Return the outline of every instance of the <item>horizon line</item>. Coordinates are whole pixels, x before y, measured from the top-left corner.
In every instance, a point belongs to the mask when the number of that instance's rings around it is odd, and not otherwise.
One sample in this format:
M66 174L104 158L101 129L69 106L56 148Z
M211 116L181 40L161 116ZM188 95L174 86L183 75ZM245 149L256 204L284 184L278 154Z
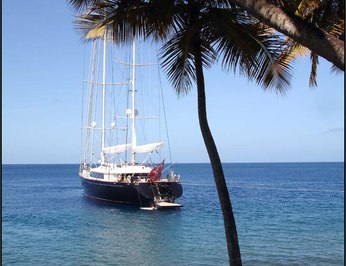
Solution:
M280 162L222 162L222 164L269 164L276 164L291 163L344 163L344 161L284 161ZM81 163L0 163L3 165L78 165ZM176 162L174 163L166 163L169 164L212 164L209 162Z

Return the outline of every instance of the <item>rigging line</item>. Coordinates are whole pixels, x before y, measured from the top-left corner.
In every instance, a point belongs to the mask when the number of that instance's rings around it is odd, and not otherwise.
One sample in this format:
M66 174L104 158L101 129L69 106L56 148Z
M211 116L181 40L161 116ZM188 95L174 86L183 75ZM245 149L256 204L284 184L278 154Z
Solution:
M172 168L172 166L176 163L170 163L168 167L167 167L161 172L163 173L167 170L171 168Z
M144 90L147 89L147 88L143 82L143 75L142 71L143 71L140 67L137 71L137 77L138 75L137 82L140 84L135 87L139 89L137 89L137 94L141 97L137 97L137 103L136 101L137 106L141 106L139 108L141 113L145 114L146 113L145 106L144 101L145 103L144 96ZM147 125L146 121L138 118L137 123L139 129L140 127L142 136L144 143L148 143L147 135L146 132L149 132L146 127ZM137 61L143 60L142 54L144 54L142 52L138 54L138 58L141 58ZM140 50L142 51L143 45L140 45ZM148 86L148 90L152 89ZM150 76L147 77L149 77L148 79L150 80Z
M158 95L157 94L158 100L158 104L159 122L159 128L158 126L159 132L159 140L161 141L163 140L162 133L162 126L161 109L161 99L160 97L162 94L161 88L160 89ZM160 149L159 152L159 161L163 161L162 160L163 149ZM157 68L159 83L159 87L161 87L161 78L160 79L159 68L158 66ZM159 66L158 61L158 59L156 59L156 65ZM155 50L156 52L157 50L157 44ZM151 48L150 50L150 57L151 55ZM168 140L167 141L168 143L166 144L169 144ZM155 83L156 85L157 87L157 83ZM151 69L148 70L151 71ZM152 74L153 75L156 73ZM171 161L171 158L170 159Z
M159 84L161 96L162 103L163 109L164 118L166 133L167 137L167 141L169 154L170 161L172 164L172 158L170 144L168 129L167 119L166 115L165 104L163 94L163 92L161 78L159 65L158 63L158 68ZM158 50L156 54L157 56L157 62L159 61L158 56Z
M81 124L81 161L84 161L85 164L87 160L87 152L88 148L87 145L82 146L84 141L85 140L87 144L88 141L88 137L86 133L86 136L84 140L84 130L83 128L84 124L84 113L85 89L85 84L86 83L82 82L82 105ZM85 74L86 50L86 46L84 46L83 65L83 79L84 79L86 74Z
M117 119L117 113L119 113L119 106L121 93L118 92L121 92L124 85L125 84L122 84L118 87L112 87L112 94L114 98L114 111L113 109L114 114L112 117L113 122L114 120L115 126L115 143L119 143L119 136L118 129L117 131L119 121ZM117 58L117 51L112 49L111 48L112 54L111 61L114 62L113 58ZM115 72L114 67L114 63L111 63L112 75L111 73L112 78L112 82L114 79ZM120 68L119 68L117 73L117 77L120 76L119 73L121 73ZM116 52L116 55L113 54L113 50L115 54ZM122 80L124 79L119 79L119 81ZM118 51L120 49L119 47Z
M128 144L129 124L129 115L126 115L125 140L125 144ZM129 98L130 92L129 86L132 84L130 82L127 86L127 92L126 97L127 95L126 102L126 110L130 109L129 108L129 102L130 96ZM125 69L126 75L128 77L130 77L130 73L131 69L129 67ZM125 153L125 160L127 164L128 158L128 150L126 150ZM127 60L130 62L130 57L129 53L130 52L126 53Z
M89 92L88 108L87 127L86 133L85 154L85 159L87 156L89 148L90 132L91 121L92 103L93 93L94 87L93 83L90 83ZM92 48L92 52L90 56L91 72L92 73L88 73L91 75L91 81L93 81L95 77L95 66L96 46L96 41L94 41L93 44Z
M95 103L93 111L93 119L96 123L97 105L98 101L97 101L99 90L99 86L96 86L96 93L94 93L94 101ZM100 73L99 72L100 60L100 56L95 57L95 76L96 76L95 80L98 80L99 78ZM98 50L97 54L100 55L101 53L101 45L97 46Z
M105 141L106 137L105 134L106 110L106 77L107 79L106 73L107 61L106 63L107 53L107 27L103 35L102 44L103 48L102 59L102 122L101 141L101 163L102 165L105 161L105 155L102 151L102 150L105 146Z
M107 81L111 76L110 80L113 80L112 73L112 68L112 64L109 64L109 63L108 59L107 62L111 67L105 68L110 70L106 73L105 86L105 95L106 93L105 103L107 107L107 113L108 115L105 114L105 147L107 146L111 146L112 144L112 130L111 126L112 118L112 110L113 98L112 100L113 92L112 83L107 83ZM107 47L107 53L106 55L107 59L112 57L112 52L111 47ZM109 101L109 107L107 104ZM107 157L110 158L110 156Z
M115 115L116 117L116 108L117 104L116 103L116 99L117 87L113 86L111 86L111 98L112 104L110 105L114 108L113 109L112 111L114 115L113 116L111 112L111 118L110 116L111 123L114 122L115 124L114 128L115 129L111 130L110 138L111 136L111 141L114 140L114 144L117 144L118 142L118 133L116 129L117 125L115 119L116 121ZM112 63L110 63L111 67L111 72L110 74L112 83L114 83L115 82L114 77L114 64ZM110 50L110 58L112 59L114 55L113 45L109 50ZM116 136L113 136L114 135Z
M83 136L84 130L85 129L81 128L81 141L80 146L81 144L80 151L80 159L85 162L86 159L84 155L83 144ZM83 127L84 109L84 88L85 86L83 82L82 83L82 103L81 122L80 122ZM84 46L83 61L83 70L82 77L84 80L85 74L85 66L86 50L86 46Z
M117 98L115 109L115 116L114 118L119 128L125 128L126 126L126 118L124 115L125 119L121 119L119 115L127 109L127 97L126 99L127 93L127 85L124 84L124 85L119 88L117 86L118 90L116 94ZM118 141L124 142L124 136L126 136L127 132L128 131L117 132L119 131L116 132L117 136L117 143L121 143ZM119 78L123 80L126 75L127 77L126 71L128 70L121 68L119 72L120 72ZM125 99L126 101L123 100ZM123 103L125 102L126 104Z
M132 132L131 130L132 142L132 147L133 147L137 146L136 125L136 100L137 102L136 95L136 78L137 80L136 73L136 45L136 36L137 35L133 34L132 43L132 88L131 93L132 99L131 112ZM136 160L136 153L135 153L133 148L132 148L131 153L131 164L135 164Z
M95 54L94 60L95 68L94 73L96 74L96 78L94 79L98 80L99 78L100 73L99 72L100 60L100 56L95 56L101 54L101 45L97 45L96 43ZM95 159L95 149L94 145L95 133L96 129L94 127L92 130L91 146L90 159L90 160L92 163ZM99 88L100 87L96 86L96 91L97 92L93 93L93 98L95 97L94 101L92 102L95 102L93 113L93 121L96 122L97 106L98 100L97 102ZM100 42L102 41L98 40L94 42ZM98 48L98 52L96 53L96 49Z

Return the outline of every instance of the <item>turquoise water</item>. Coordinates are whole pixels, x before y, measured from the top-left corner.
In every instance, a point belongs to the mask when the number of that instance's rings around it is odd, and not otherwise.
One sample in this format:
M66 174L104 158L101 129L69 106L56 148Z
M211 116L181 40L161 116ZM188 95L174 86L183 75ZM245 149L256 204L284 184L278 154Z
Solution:
M206 164L176 164L175 169L182 177L184 195L178 201L184 205L183 209L172 211L143 211L133 207L125 206L102 204L84 198L78 175L78 165L2 165L2 265L227 265L228 261L222 217L210 166ZM224 171L228 182L236 220L243 265L344 265L344 163L269 163L267 164L224 164Z

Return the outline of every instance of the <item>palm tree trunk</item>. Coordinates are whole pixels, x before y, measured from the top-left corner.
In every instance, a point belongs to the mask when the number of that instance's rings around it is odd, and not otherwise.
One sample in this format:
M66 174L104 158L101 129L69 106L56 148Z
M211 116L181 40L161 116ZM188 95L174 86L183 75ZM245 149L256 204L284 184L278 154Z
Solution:
M197 82L198 106L198 112L200 128L212 167L217 190L223 216L228 252L230 265L235 266L241 266L242 264L235 221L231 203L227 186L225 179L221 162L216 146L207 121L206 105L205 88L203 70L201 55L201 50L200 41L198 40L194 42L195 56L195 62Z

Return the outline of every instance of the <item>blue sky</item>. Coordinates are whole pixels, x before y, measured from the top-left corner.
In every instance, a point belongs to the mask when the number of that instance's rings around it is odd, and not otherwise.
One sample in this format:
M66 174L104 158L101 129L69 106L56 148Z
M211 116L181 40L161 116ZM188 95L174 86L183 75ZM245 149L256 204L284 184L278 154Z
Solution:
M80 159L80 123L84 53L86 49L73 25L74 11L65 1L52 1L34 0L30 1L4 0L2 6L2 163L78 163ZM309 59L296 60L291 88L285 97L273 91L266 91L242 77L227 73L215 67L205 72L207 96L208 120L223 162L303 162L344 161L344 75L331 73L330 64L321 58L318 73L318 87L312 89L308 87L309 69ZM195 90L186 96L177 97L165 79L166 108L173 160L180 163L209 161L199 128L198 122Z

